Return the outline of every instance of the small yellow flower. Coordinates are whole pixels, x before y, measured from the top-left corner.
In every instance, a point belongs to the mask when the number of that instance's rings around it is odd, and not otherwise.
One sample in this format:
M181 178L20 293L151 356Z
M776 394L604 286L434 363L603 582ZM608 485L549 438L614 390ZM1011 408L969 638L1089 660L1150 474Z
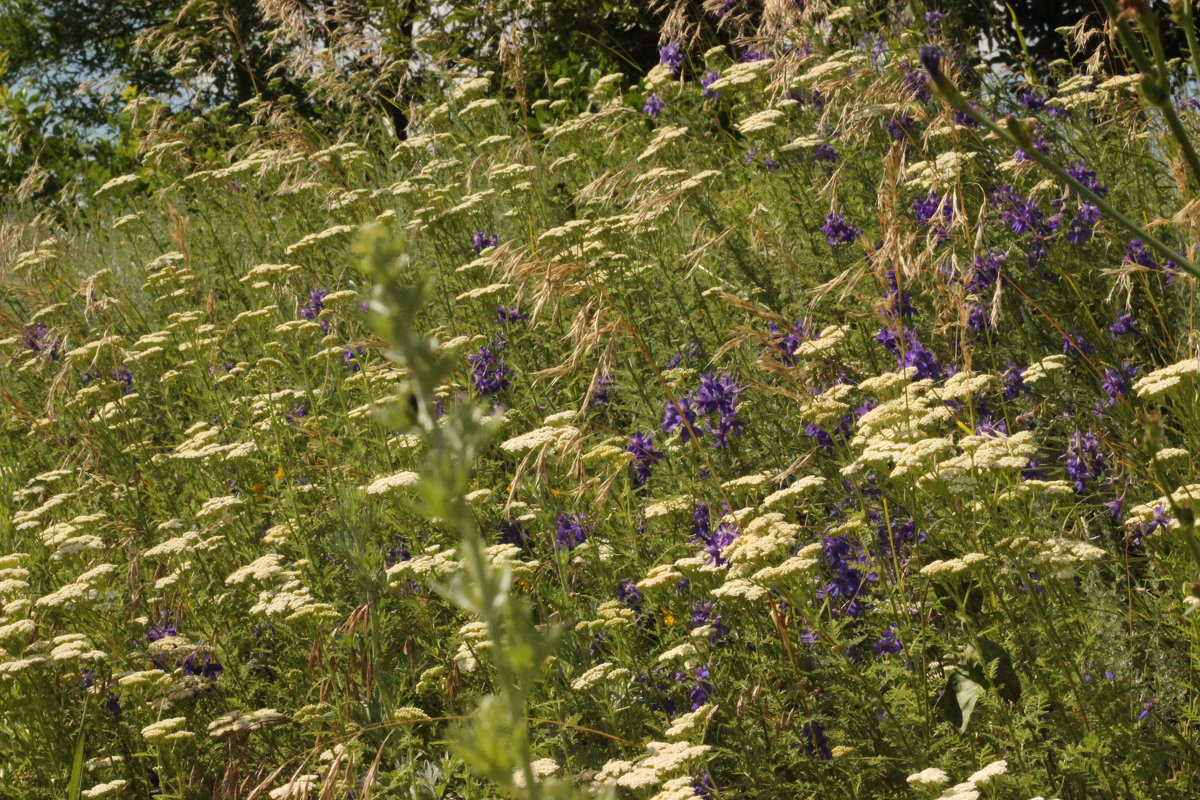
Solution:
M667 612L664 617L664 621L668 626L672 626L676 623L676 619L673 614Z
M281 467L279 467L274 475L275 479L280 479L284 477L284 469Z

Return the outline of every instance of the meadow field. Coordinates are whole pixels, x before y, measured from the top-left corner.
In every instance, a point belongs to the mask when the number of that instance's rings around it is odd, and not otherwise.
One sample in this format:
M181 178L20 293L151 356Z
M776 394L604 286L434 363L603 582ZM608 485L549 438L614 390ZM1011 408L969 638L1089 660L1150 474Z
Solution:
M652 71L556 78L535 98L519 89L541 76L444 65L403 135L373 111L335 136L305 123L297 96L177 115L133 92L125 106L137 169L45 197L37 173L7 188L0 250L0 798L411 799L455 798L1064 800L1189 798L1200 795L1199 307L1199 66L1190 6L1107 1L1109 28L1064 27L1051 81L982 65L942 36L939 13L861 14L856 4L768 2L752 39L708 48L667 37ZM1182 24L1192 49L1168 59L1156 36Z

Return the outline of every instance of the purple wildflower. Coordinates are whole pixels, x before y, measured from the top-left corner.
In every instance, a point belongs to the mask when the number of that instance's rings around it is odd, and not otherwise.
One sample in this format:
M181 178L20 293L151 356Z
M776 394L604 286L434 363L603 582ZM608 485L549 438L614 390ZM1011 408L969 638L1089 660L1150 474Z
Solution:
M722 77L719 72L715 70L709 69L706 72L701 81L702 93L705 98L715 99L721 95L719 91L711 89L710 86Z
M828 244L832 247L837 247L854 242L862 233L861 229L855 228L852 223L847 223L841 214L831 213L826 216L826 224L819 229L826 234Z
M660 59L659 64L667 67L671 75L677 75L683 60L683 52L677 43L672 42L659 48Z
M1132 385L1132 381L1138 370L1129 360L1125 360L1119 367L1108 368L1104 369L1102 379L1102 387L1108 395L1108 406L1116 405L1117 398L1126 396Z
M636 431L630 438L630 443L625 450L634 456L631 466L635 474L635 484L644 485L651 476L651 468L665 457L664 453L654 449L652 435Z
M519 311L519 306L515 305L508 307L501 304L497 306L497 320L501 323L514 323L524 321L529 317Z
M476 353L468 356L468 362L472 369L472 383L479 395L490 395L498 393L508 386L510 372L499 353L506 348L505 338L501 334L489 344L484 346Z
M655 93L650 93L646 98L642 111L653 118L657 118L661 112L666 106L665 102Z
M569 514L564 512L559 514L556 522L555 545L556 549L563 549L570 551L587 540L587 531L584 525L584 515Z
M1068 450L1064 457L1067 476L1074 483L1077 493L1082 494L1086 489L1088 482L1101 476L1107 469L1107 458L1101 449L1098 437L1076 430L1069 438Z
M903 646L901 642L897 637L898 629L896 623L892 623L881 635L879 639L871 644L871 649L876 657L881 657L888 654L894 654L899 653L903 650Z
M310 290L308 305L301 309L301 316L305 319L311 321L317 318L323 309L323 300L327 294L323 289Z
M1137 321L1130 312L1119 312L1115 322L1109 325L1110 335L1115 342L1119 336L1127 334L1136 334L1140 333L1137 327Z
M475 252L479 253L488 248L493 248L498 246L499 242L499 235L495 233L488 234L483 232L475 232L473 235L473 242L472 247Z
M1006 371L1002 374L1002 395L1005 400L1011 401L1015 400L1023 393L1032 394L1032 389L1023 381L1024 370L1009 359Z

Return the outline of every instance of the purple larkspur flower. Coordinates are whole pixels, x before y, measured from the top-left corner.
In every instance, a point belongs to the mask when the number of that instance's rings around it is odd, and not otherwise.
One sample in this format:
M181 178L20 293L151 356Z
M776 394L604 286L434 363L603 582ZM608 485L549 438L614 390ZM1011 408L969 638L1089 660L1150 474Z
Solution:
M489 344L481 347L479 351L467 357L472 370L472 384L480 395L493 395L505 389L509 384L510 372L499 353L506 348L506 342L502 334Z
M610 404L612 400L611 393L612 388L616 383L615 379L608 375L603 375L598 378L595 383L592 395L592 404L595 406L605 406Z
M1064 167L1067 174L1100 197L1104 197L1108 192L1108 188L1099 183L1096 172L1088 169L1084 163L1080 162L1074 162Z
M323 301L327 294L326 290L317 289L309 291L309 301L307 305L301 309L301 315L304 319L312 321L316 319L323 309Z
M834 164L838 161L839 157L834 147L830 143L824 142L817 145L812 154L813 162Z
M1061 352L1064 354L1076 355L1081 357L1092 354L1095 350L1095 346L1077 332L1067 332L1061 335L1063 343Z
M1032 394L1032 390L1024 381L1025 368L1018 367L1013 361L1009 360L1005 371L1002 376L1002 395L1005 400L1012 401L1017 399L1022 394Z
M40 319L31 327L25 329L23 339L25 347L37 354L47 355L52 360L57 361L61 354L60 350L61 342L55 339L50 335L50 331Z
M182 667L184 676L197 676L209 681L215 681L224 671L224 667L213 659L212 655L206 652L201 655L199 651L194 651L187 656L178 660L176 665Z
M890 118L884 122L884 126L890 137L895 141L903 141L913 137L916 128L917 122L915 118L908 114L901 114L901 115Z
M833 452L835 443L831 434L821 427L814 423L810 423L805 426L804 432L807 437L812 439L817 446L823 449L827 452Z
M896 623L892 623L871 646L871 650L876 657L882 657L889 654L896 654L902 652L903 648L903 644L898 638L898 627Z
M637 612L641 612L643 596L633 580L623 580L618 585L615 591L615 595L617 599Z
M666 103L654 92L647 95L642 111L653 118L657 118L662 111L666 107Z
M738 396L743 390L727 372L716 377L711 371L701 377L700 387L692 394L692 399L698 412L710 417L709 429L716 441L713 447L723 447L729 434L740 437L742 433L740 421L737 416ZM715 426L711 423L711 418L717 418Z
M1132 386L1132 382L1138 371L1137 367L1129 360L1125 360L1119 367L1104 368L1101 383L1108 397L1107 405L1111 406L1115 405L1118 397L1125 397L1128 393Z
M856 228L853 224L846 221L843 215L831 213L826 216L826 224L819 229L826 235L828 244L832 247L837 247L854 242L862 233L861 229Z
M832 760L832 752L828 744L828 737L822 725L815 720L804 723L801 729L801 738L804 751L807 755L817 757L823 760Z
M587 531L584 525L585 517L580 515L565 513L559 513L556 523L555 542L556 549L563 549L570 551L584 542L587 538Z
M636 485L643 485L650 479L652 467L665 457L664 453L654 449L652 435L641 432L636 432L630 438L630 442L625 451L633 454L633 460L630 466L634 471Z
M930 10L925 13L924 19L927 30L930 36L937 37L941 32L941 21L947 15L943 12L935 10Z
M683 52L677 43L672 42L659 48L660 65L666 66L671 75L677 75L683 60Z
M769 327L773 335L772 344L779 354L775 356L777 360L788 366L797 366L796 352L807 337L807 324L801 320L794 324L788 332L783 333L775 323L770 323Z
M719 98L720 92L710 88L713 83L720 79L721 75L717 70L708 69L701 80L702 93L705 98L714 99Z
M901 289L897 272L893 268L885 271L885 277L888 287L885 297L885 303L884 314L889 318L916 316L919 312L912 302L912 298L910 293Z
M499 243L499 234L495 233L488 234L483 232L475 232L473 235L473 242L472 247L475 252L479 253L486 249L497 247Z
M1045 235L1051 232L1045 222L1045 215L1038 207L1035 200L1023 198L1011 185L999 185L993 191L991 197L992 204L1001 209L1001 214L1004 222L1015 234L1031 234Z
M1115 342L1121 335L1132 334L1139 334L1140 332L1137 327L1137 322L1131 312L1119 312L1115 321L1108 326L1111 337Z
M1101 213L1098 207L1089 202L1082 202L1065 235L1066 240L1073 245L1081 245L1090 240L1093 234L1095 224L1101 219Z
M497 306L497 321L501 323L514 323L527 320L528 316L520 312L519 306L515 305L508 307L501 304Z
M1074 483L1076 492L1081 494L1086 490L1088 482L1101 477L1107 469L1108 463L1107 457L1101 448L1100 441L1097 435L1076 430L1069 438L1067 451L1064 458L1067 477Z
M928 100L931 96L931 91L927 80L924 74L910 63L906 61L899 64L902 71L902 85L914 100L923 101Z
M1136 238L1131 240L1127 247L1124 257L1124 262L1145 267L1152 270L1157 270L1159 266L1152 253L1145 247L1144 242L1140 239Z

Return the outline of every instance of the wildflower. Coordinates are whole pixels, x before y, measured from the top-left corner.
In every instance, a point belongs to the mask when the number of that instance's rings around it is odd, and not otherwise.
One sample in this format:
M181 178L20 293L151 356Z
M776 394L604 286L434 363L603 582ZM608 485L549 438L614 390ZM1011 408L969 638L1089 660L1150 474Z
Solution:
M1137 321L1130 312L1119 312L1115 322L1108 326L1111 337L1115 342L1121 336L1127 334L1137 334L1141 332L1137 329Z
M724 446L729 432L736 436L741 436L740 422L737 417L738 395L742 390L728 373L722 373L721 377L716 377L710 372L702 376L700 388L691 396L698 411L707 416L720 416L716 429L709 428L717 440L716 447Z
M811 423L805 426L804 432L806 436L814 440L815 444L828 452L832 453L834 449L834 441L831 435L818 425Z
M1062 351L1063 355L1072 354L1076 354L1082 356L1090 354L1095 351L1095 346L1090 343L1081 335L1076 332L1068 332L1063 334L1062 339L1063 340Z
M1124 262L1145 267L1152 270L1158 269L1158 264L1152 253L1147 249L1141 239L1135 238L1130 241L1127 247L1124 257Z
M839 156L833 146L826 142L817 145L812 154L813 162L834 164L839 160Z
M828 739L824 729L819 722L814 720L805 723L801 729L801 737L805 753L810 756L816 756L824 760L832 760L832 754L828 745Z
M519 307L515 305L508 307L501 305L497 305L497 321L501 323L514 323L524 321L528 318L526 315L520 312Z
M666 106L665 102L655 93L650 93L646 98L642 111L653 118L657 118L661 112Z
M555 545L556 549L572 550L584 542L587 538L587 532L584 526L584 516L565 513L560 513L556 522Z
M701 81L702 93L705 98L712 99L719 98L721 92L708 88L715 82L720 79L721 75L718 71L710 69L706 71Z
M909 775L906 780L910 785L929 786L936 786L948 783L949 778L945 772L936 768L928 768L920 772Z
M1100 184L1094 171L1088 170L1082 162L1074 162L1065 168L1067 174L1082 184L1088 189L1097 195L1103 197L1108 193L1108 188Z
M1101 219L1101 213L1098 207L1089 202L1085 201L1080 204L1080 208L1073 220L1070 227L1065 235L1066 240L1074 245L1081 245L1089 241L1093 233L1094 225Z
M24 346L37 354L47 354L53 360L58 360L60 356L60 342L51 338L49 329L40 320L31 328L27 328L24 333Z
M603 406L608 405L611 401L611 388L615 385L615 381L610 375L605 375L598 378L594 386L592 397L592 404L598 406Z
M201 657L199 651L194 651L188 656L177 661L177 665L182 667L184 676L198 676L210 681L215 681L224 671L224 667L215 661L210 653L205 653Z
M828 244L833 247L837 247L854 242L862 234L861 230L846 222L841 214L831 213L826 216L826 224L819 229L826 234Z
M473 242L472 247L475 252L479 253L486 249L497 247L499 243L499 235L495 233L488 234L483 232L475 232L473 235Z
M301 316L306 320L312 321L316 319L323 309L323 301L327 294L323 289L310 290L308 305L301 309Z
M659 63L667 67L671 75L677 75L683 60L683 52L677 43L673 42L659 48L660 59Z
M1007 368L1002 377L1002 396L1009 401L1015 400L1023 393L1031 394L1032 390L1023 380L1026 369L1019 367L1009 359Z
M649 479L653 465L665 457L664 453L653 449L653 440L650 434L637 432L631 436L627 451L632 454L634 459L631 465L635 473L635 484L644 485Z
M1077 493L1083 494L1089 481L1099 477L1107 470L1107 458L1100 448L1099 439L1093 434L1085 434L1077 429L1069 439L1068 449L1065 457L1067 477L1074 483Z
M668 401L664 409L664 416L661 428L664 432L669 433L679 427L681 440L685 442L689 441L695 429L694 425L697 418L696 412L692 409L690 399L685 397L672 402ZM686 418L687 423L683 424Z
M1129 360L1125 360L1119 367L1105 368L1102 377L1102 387L1108 395L1108 406L1116 405L1116 398L1126 396L1131 387L1131 383L1137 372L1137 368Z
M918 71L908 62L903 62L899 65L903 72L902 83L913 99L920 101L925 101L932 97L928 82L923 74Z
M498 353L506 348L506 342L502 334L488 345L481 347L478 352L468 357L468 362L472 369L472 383L476 391L482 395L493 395L505 389L509 384L510 371Z
M916 122L915 118L908 114L902 114L898 116L890 118L883 125L891 138L896 141L902 141L909 138L915 134Z
M871 649L875 656L880 657L886 654L895 654L903 651L903 645L897 637L898 627L893 623L885 630L877 641L871 644Z
M1007 761L1003 760L997 760L987 765L967 778L967 782L977 786L986 784L995 778L1006 773L1007 769Z

